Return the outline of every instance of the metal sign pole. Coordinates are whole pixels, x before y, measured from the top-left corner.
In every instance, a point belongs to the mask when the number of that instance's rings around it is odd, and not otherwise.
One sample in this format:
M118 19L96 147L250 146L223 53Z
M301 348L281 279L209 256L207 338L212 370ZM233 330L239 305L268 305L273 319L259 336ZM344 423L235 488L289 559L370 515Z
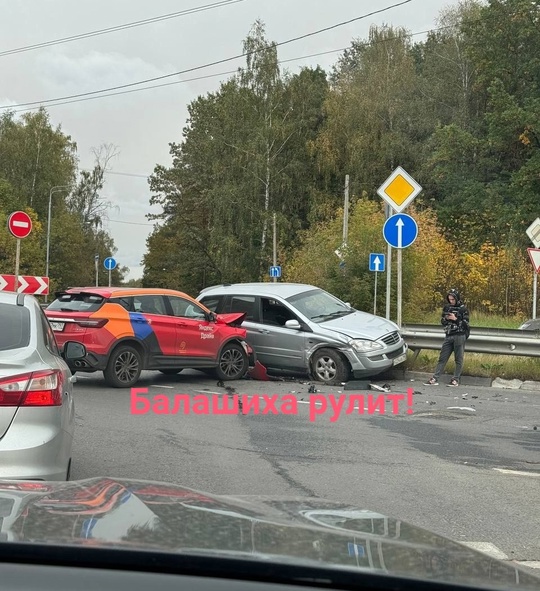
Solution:
M15 292L18 292L19 284L19 274L20 252L20 246L21 240L17 238L16 249L15 270Z
M377 314L376 309L377 311L377 283L378 273L376 269L375 274L375 278L374 297L374 310L373 314L375 315Z
M537 284L538 274L535 270L534 274L533 287L533 308L532 319L536 319L537 301Z
M109 265L109 272L108 270L109 276L108 286L111 287L111 269Z
M391 304L391 279L392 257L392 248L389 243L387 246L387 263L386 274L387 272L386 281L386 319L390 320ZM387 205L386 208L386 214L387 220L392 214L392 208Z
M397 323L398 327L401 328L402 324L402 248L397 249Z
M276 233L277 235L276 220L276 215L274 212L273 217L273 266L276 267L277 265L277 240ZM273 282L277 282L277 278L275 274L274 273Z

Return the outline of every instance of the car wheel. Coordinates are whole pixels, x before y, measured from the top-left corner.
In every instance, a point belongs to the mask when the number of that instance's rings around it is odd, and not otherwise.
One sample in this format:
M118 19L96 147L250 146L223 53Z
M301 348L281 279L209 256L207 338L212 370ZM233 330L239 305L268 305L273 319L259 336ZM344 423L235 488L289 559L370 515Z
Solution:
M127 345L121 345L114 350L110 356L107 366L103 373L107 384L116 388L126 388L131 387L136 384L139 379L142 369L142 363L140 354L134 347Z
M183 367L182 369L165 369L159 370L160 372L161 373L165 375L175 375L180 373L183 371Z
M344 359L338 352L331 349L321 349L314 354L313 359L312 366L314 378L318 381L330 384L340 383L348 381L350 373L349 367Z
M221 380L235 380L240 379L245 375L249 368L249 364L248 357L244 349L239 345L231 342L222 349L219 360L218 365L215 370L215 375Z

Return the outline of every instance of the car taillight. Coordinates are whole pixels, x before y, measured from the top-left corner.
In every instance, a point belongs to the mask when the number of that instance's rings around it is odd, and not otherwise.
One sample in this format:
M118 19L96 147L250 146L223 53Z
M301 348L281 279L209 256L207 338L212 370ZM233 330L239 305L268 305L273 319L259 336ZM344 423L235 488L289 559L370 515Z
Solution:
M9 406L39 407L48 406L60 406L62 403L62 376L60 371L39 371L0 379L0 406L4 407Z
M83 327L92 328L100 328L107 324L108 320L109 319L89 319L85 320L77 320L76 322L79 326Z

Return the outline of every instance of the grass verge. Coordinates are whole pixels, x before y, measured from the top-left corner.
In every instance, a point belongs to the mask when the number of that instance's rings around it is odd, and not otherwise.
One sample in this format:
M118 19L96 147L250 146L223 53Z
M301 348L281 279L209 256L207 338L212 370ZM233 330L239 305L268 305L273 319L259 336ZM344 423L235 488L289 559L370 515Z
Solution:
M507 356L499 355L489 355L478 353L469 353L465 352L463 375L494 378L512 379L540 381L540 364L537 358ZM432 373L435 369L440 351L421 351L413 364L413 353L409 351L406 367L409 371L416 371ZM454 371L455 365L453 355L447 364L445 372L450 373Z

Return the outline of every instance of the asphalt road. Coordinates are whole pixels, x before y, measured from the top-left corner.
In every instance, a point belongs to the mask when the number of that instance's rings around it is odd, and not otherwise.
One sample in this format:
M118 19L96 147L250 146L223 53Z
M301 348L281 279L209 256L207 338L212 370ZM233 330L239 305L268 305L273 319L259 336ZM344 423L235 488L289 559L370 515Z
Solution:
M309 382L293 381L261 382L250 380L228 383L241 395L261 395L261 411L267 407L262 395L293 395L298 401L296 414L213 414L131 414L131 391L106 387L100 374L79 374L75 388L77 422L72 471L72 479L108 476L170 482L216 494L257 494L313 496L344 502L404 520L507 560L540 562L540 392L464 386L456 388L425 386L419 381L392 381L390 394L403 394L413 388L411 415L405 397L395 415L391 402L384 413L345 414L351 396L361 393L375 397L384 394L373 390L351 391L317 385L318 393L308 394ZM176 394L227 397L226 390L204 374L192 371L172 377L146 371L138 387L148 388L148 399L161 394L172 402ZM348 397L337 420L329 402L327 411L313 404L314 397L331 395Z

